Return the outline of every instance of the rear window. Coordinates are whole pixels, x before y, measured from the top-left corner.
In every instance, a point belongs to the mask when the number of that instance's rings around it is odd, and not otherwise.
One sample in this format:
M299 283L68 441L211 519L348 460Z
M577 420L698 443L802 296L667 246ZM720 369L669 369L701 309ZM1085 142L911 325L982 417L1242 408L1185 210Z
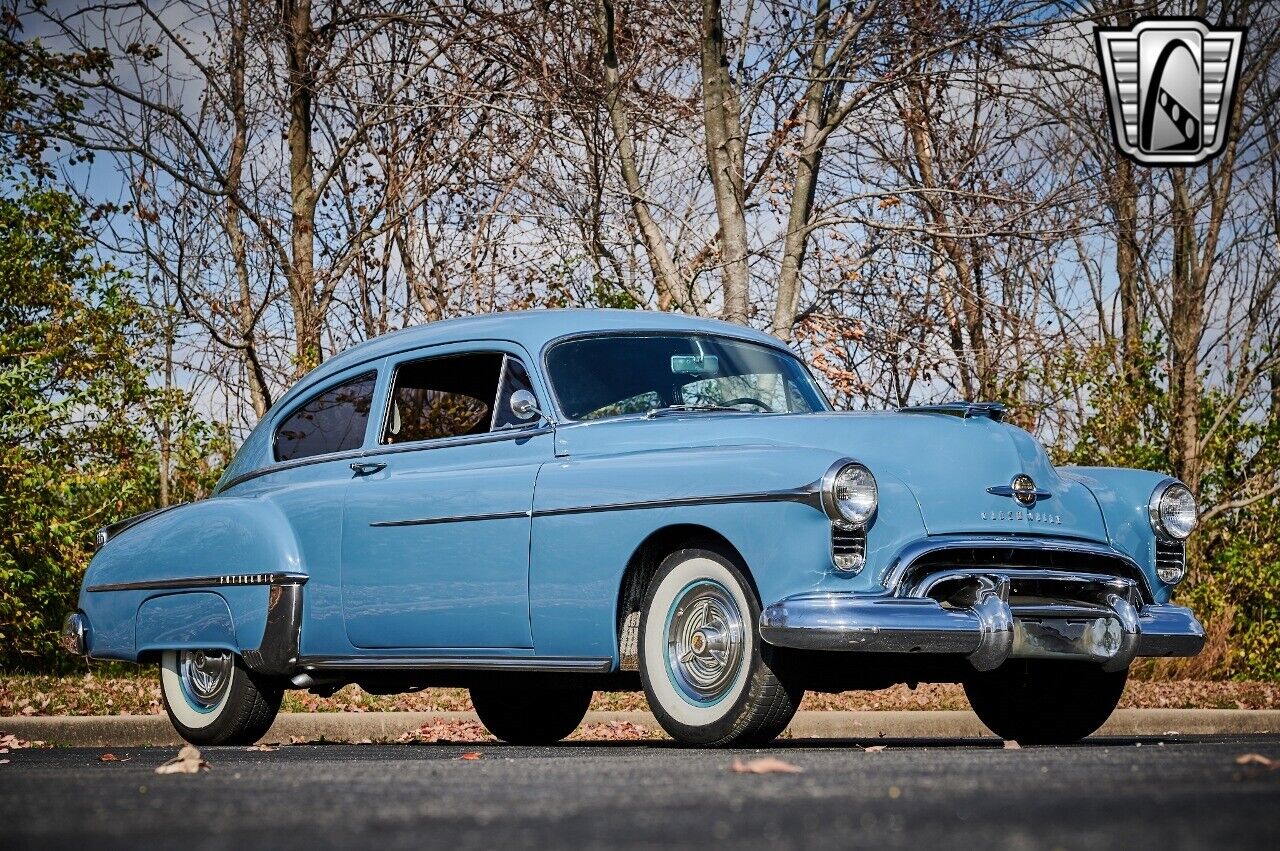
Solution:
M376 376L376 372L369 372L326 390L306 402L281 423L275 434L275 457L277 461L288 461L314 456L357 449L362 445L372 404Z

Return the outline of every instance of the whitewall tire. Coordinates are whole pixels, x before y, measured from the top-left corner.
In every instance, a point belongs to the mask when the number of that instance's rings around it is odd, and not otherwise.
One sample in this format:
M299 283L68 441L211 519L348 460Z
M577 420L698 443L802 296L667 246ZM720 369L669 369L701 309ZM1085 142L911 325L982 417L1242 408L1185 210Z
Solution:
M757 632L761 606L742 569L724 555L711 549L687 548L666 557L651 581L641 610L639 667L643 686L655 718L674 739L684 744L707 746L766 744L782 732L796 711L804 691L785 681L776 666L776 650L761 641Z
M188 742L205 745L230 744L252 744L267 732L275 718L283 695L282 686L254 675L237 655L224 650L169 650L162 654L160 668L161 689L165 708L176 730Z

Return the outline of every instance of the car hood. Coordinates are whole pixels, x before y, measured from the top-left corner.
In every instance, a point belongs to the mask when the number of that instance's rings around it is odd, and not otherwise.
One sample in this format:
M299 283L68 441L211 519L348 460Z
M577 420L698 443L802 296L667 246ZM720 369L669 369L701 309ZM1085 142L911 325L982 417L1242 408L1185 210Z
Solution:
M1020 428L983 417L962 418L941 413L845 413L793 415L705 414L586 424L562 430L561 448L577 451L642 451L650 449L766 442L824 449L865 463L879 479L890 475L900 480L914 497L929 535L961 533L1014 533L1064 536L1106 542L1108 537L1101 510L1091 491L1082 482L1060 476L1037 440ZM1029 508L1009 496L990 493L990 489L1008 488L1019 473L1029 475L1045 495Z

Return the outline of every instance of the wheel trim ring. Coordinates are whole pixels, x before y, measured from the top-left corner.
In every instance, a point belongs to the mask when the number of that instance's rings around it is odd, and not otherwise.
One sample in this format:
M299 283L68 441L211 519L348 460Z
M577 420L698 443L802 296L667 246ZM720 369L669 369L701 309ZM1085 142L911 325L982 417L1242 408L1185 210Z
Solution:
M178 653L177 673L183 697L190 708L201 713L210 713L218 709L230 684L233 665L230 653L226 651L208 650L185 650Z
M745 639L742 615L733 594L718 581L702 577L689 583L674 596L668 610L664 627L666 650L664 658L668 678L680 695L694 705L705 707L716 705L735 689L744 657ZM694 647L700 645L703 652L695 652ZM695 638L699 634L705 640L700 642Z

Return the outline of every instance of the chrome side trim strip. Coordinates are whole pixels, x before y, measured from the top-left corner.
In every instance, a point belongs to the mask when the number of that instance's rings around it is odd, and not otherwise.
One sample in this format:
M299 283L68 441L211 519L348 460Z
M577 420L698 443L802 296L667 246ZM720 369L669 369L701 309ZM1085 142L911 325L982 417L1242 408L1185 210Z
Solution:
M463 515L397 520L374 521L368 524L372 527L396 527L430 525L459 522L473 522L512 519L528 518L532 515L530 511L512 512L474 515Z
M529 517L550 517L589 513L655 509L690 506L777 502L793 502L808 505L821 511L820 490L816 484L788 490L743 493L713 496L682 497L580 506L574 506L527 511L472 515L445 516L413 519L376 521L369 524L375 527L389 527L437 524L459 522L472 522Z
M614 660L609 657L559 657L429 656L415 657L411 656L379 657L332 656L328 657L305 657L298 659L297 666L306 671L341 670L494 670L524 672L591 672L606 673L612 670Z
M304 574L280 572L270 573L238 574L139 581L101 584L88 587L87 592L131 591L136 590L163 590L197 588L255 585L277 585L287 583L299 585L305 584L309 577Z

